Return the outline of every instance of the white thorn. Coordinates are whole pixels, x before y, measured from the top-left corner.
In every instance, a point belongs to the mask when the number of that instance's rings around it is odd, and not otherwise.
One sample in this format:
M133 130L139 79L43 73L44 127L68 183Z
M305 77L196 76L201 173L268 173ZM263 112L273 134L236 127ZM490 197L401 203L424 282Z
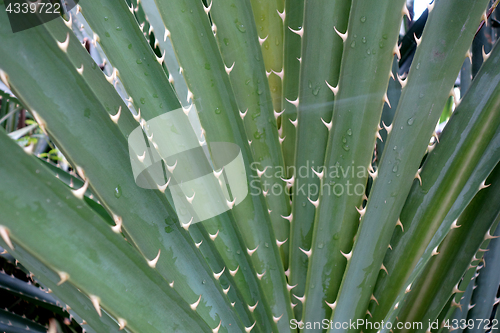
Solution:
M215 36L217 33L217 27L215 23L213 23L211 29L212 27L212 31Z
M307 255L307 256L309 259L312 253L312 248L308 251L305 250L300 247L299 248L303 253Z
M110 117L112 121L116 124L118 123L119 118L121 114L121 106L119 106L119 108L116 114L117 115L111 115L110 113Z
M84 70L84 66L82 63L81 67L76 69L79 74L82 75Z
M71 29L72 29L72 15L70 11L69 16L69 20L67 21L63 20L63 21L68 28Z
M357 207L356 205L355 207L356 209L360 215L360 218L363 217L366 211L366 206L363 208L362 209Z
M245 327L245 331L246 333L250 333L256 324L256 320L253 325L248 327ZM234 304L233 302L232 304Z
M431 254L431 256L433 256L438 254L441 253L436 250L438 250L438 246L436 246L433 250Z
M194 192L192 196L191 197L187 196L186 195L186 199L191 205L193 201L196 193Z
M8 245L10 249L14 250L14 248L9 235L9 230L4 226L0 225L0 235L6 244Z
M341 253L347 260L348 261L351 259L352 255L352 249L350 252L346 254L347 253L342 253L344 252L340 251Z
M67 53L67 51L69 43L70 36L68 32L66 38L64 42L61 42L57 41L58 46L63 52Z
M332 127L333 121L332 119L328 124L325 120L322 119L324 118L321 118L321 120L326 127L327 127L328 131L330 131Z
M171 179L170 177L164 185L161 185L157 184L157 186L158 190L162 193L164 193L167 187L168 186Z
M374 181L377 177L378 175L378 169L373 172L369 171L368 171L370 178L371 176Z
M292 104L296 107L298 107L299 103L299 97L297 97L297 99L293 101L290 100L286 98L285 97L286 101L287 101Z
M199 248L203 242L203 241L202 239L199 243L195 243L195 245L199 250Z
M200 295L197 301L191 304L190 306L193 311L195 311L201 300L201 295Z
M225 70L228 75L230 74L230 73L233 69L235 65L235 63L234 61L231 67L226 67L228 66L224 65L225 66Z
M393 55L397 55L398 60L401 59L401 56L399 48L397 43L396 43L393 50Z
M250 312L253 313L259 302L258 300L253 306L247 305Z
M242 118L243 120L246 115L248 111L248 107L245 111L246 112L243 112L239 111L239 116L240 114L241 120Z
M113 219L115 223L115 226L111 227L112 231L119 234L120 232L121 234L121 228L123 221L121 217L115 214L113 214Z
M235 270L230 270L229 268L229 271L230 275L234 277L238 271L239 270L239 266L237 266Z
M277 119L284 113L285 109L284 109L280 112L276 112L278 111L273 110L275 119Z
M463 291L459 290L458 285L458 283L453 287L452 294L461 293L465 291Z
M379 303L377 299L375 298L373 294L372 294L370 298L370 300L374 300L375 301L378 306L379 304Z
M301 297L296 296L298 295L292 295L294 296L302 303L304 304L305 300L306 299L305 294Z
M398 220L396 224L396 226L400 226L403 233L404 231L404 227L400 219L398 217Z
M188 229L192 222L194 218L195 217L191 217L190 221L188 223L184 224L181 221L181 225L187 232L188 230Z
M175 169L177 165L177 162L179 161L176 160L173 166L170 166L166 163L165 162L168 171L172 174Z
M287 283L287 289L289 292L298 285L299 284L297 284L293 286L292 286Z
M411 291L412 283L410 283L407 287L406 286L405 293L409 293Z
M294 119L296 120L289 119L290 123L296 128L298 124L298 118Z
M139 107L137 115L133 115L133 117L138 123L141 119L141 112Z
M258 39L261 46L262 46L263 43L267 40L268 36L265 37L261 39L259 36Z
M218 231L214 234L213 235L209 233L209 236L212 241L216 241L215 240L217 237L219 233L219 230L216 230Z
M280 145L281 144L282 144L286 137L286 136L282 138L280 137L278 137Z
M97 296L93 295L89 295L89 297L93 305L97 312L100 317L102 316L101 312L100 303L100 298Z
M273 70L271 71L275 74L279 77L280 77L281 80L283 80L284 76L284 69L283 66L280 72L277 72Z
M417 38L417 37L415 33L414 34L414 39L416 43L417 47L421 44L421 38L423 37Z
M403 7L402 14L407 16L408 19L411 20L410 14L407 5L406 7L406 3Z
M314 201L308 197L309 202L310 202L316 207L314 208L318 208L319 206L319 196L318 199L315 201Z
M387 94L387 92L386 92L383 98L383 101L388 104L389 108L392 108L389 100Z
M166 51L163 51L163 53L161 57L156 57L157 60L160 65L162 64L165 58L165 55Z
M267 166L261 171L259 171L257 167L256 170L258 177L263 177L261 176L265 173L269 166Z
M68 273L64 272L60 271L62 272L58 272L59 278L60 276L60 280L57 284L58 286L62 284L67 281L70 277L70 275Z
M226 200L226 203L229 209L232 209L234 207L236 200L236 198L234 198L233 201Z
M119 330L123 330L127 324L127 321L126 320L122 318L118 318L117 321L118 319L119 326Z
M452 224L451 223L450 229L455 229L461 227L459 226L462 226L457 224L458 220L459 219L455 219Z
M387 275L388 273L388 272L386 268L382 262L381 268L380 269L385 271L386 273Z
M188 89L187 98L187 102L191 101L189 100L193 101L193 97L194 97L193 93Z
M222 276L223 272L224 274L225 268L224 266L222 270L220 271L222 272L216 273L214 271L213 275L216 280L219 280L220 276Z
M220 171L215 171L214 169L213 173L216 178L219 179L220 175L223 173L224 169L222 168L221 167Z
M335 310L337 303L336 305L336 301L332 303L328 303L325 299L325 303L333 310Z
M273 316L273 320L275 323L279 323L277 322L283 317L283 313L281 316L277 317Z
M100 42L100 38L99 35L97 35L94 31L93 36L92 44L95 46L96 46L96 44Z
M301 37L303 37L303 34L304 30L302 26L300 29L296 30L294 30L290 27L287 27L289 28L289 30L298 35Z
M391 132L393 124L392 126L392 124L388 126L382 121L383 126L385 129L388 135L390 132Z
M324 175L324 167L321 172L319 172L315 171L313 167L311 167L311 169L316 176L320 179L323 179Z
M290 272L289 268L285 271L285 274L288 278L290 276Z
M248 256L252 256L254 252L258 249L259 245L258 245L252 250L251 251L248 247L247 249L247 253L250 255Z
M204 10L207 15L208 15L209 11L210 12L213 2L213 0L212 0L208 6L209 7L204 7Z
M227 295L229 291L231 286L230 285L225 289L223 288L224 295L225 293Z
M419 180L419 183L421 187L422 185L422 180L420 174L420 169L419 169L416 174L415 177L415 178Z
M480 184L479 189L480 190L484 189L490 186L491 184L486 185L485 182L486 180L487 179L483 180L484 181Z
M167 39L167 37L170 37L170 31L166 28L165 27L164 37L164 41L168 40Z
M211 331L214 333L218 333L219 330L221 326L221 321L220 319L219 325Z
M346 30L347 31L343 34L338 31L336 27L334 27L335 32L339 35L340 39L341 37L344 43L347 39L348 35L348 31Z
M336 96L339 90L339 88L338 83L336 87L331 86L325 79L325 82L331 91L333 92L334 96Z
M286 13L284 9L282 13L277 10L278 14L284 23L286 17Z
M290 215L286 216L281 215L281 217L289 221L290 222L292 222L293 216L293 215L291 212Z
M151 260L147 260L148 264L151 268L155 268L158 261L161 253L161 248L158 252L157 256L153 259Z
M84 195L86 192L89 185L89 181L87 179L84 184L81 188L76 190L72 190L72 192L77 198L82 199L83 199Z

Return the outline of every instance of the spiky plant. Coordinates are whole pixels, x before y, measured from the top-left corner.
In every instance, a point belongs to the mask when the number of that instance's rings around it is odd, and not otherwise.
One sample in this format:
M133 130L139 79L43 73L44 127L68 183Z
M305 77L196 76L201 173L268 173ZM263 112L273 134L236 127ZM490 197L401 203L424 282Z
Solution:
M70 13L30 29L13 33L6 13L12 1L0 1L0 77L9 93L2 96L2 107L13 100L29 113L54 146L33 152L34 140L17 137L18 145L2 131L0 135L0 244L82 319L86 332L317 332L427 332L498 330L499 245L495 239L500 233L500 164L500 45L493 48L477 73L467 58L476 34L487 52L497 33L488 25L479 30L497 5L485 0L435 0L421 19L400 36L403 16L410 16L404 1L324 0L214 0L208 3L197 0L83 0ZM236 148L243 174L217 162L216 144ZM223 211L195 224L191 208L205 200ZM237 186L249 189L245 197L233 196L236 187L224 187L228 175L241 178ZM157 166L160 175L137 176L135 167ZM66 170L42 159L60 151L59 159L71 166ZM210 160L181 152L203 146ZM145 148L141 150L130 141L138 133ZM476 64L484 59L475 45L472 54ZM198 177L193 189L181 186ZM1 111L10 120L17 110ZM195 211L200 217L214 207Z

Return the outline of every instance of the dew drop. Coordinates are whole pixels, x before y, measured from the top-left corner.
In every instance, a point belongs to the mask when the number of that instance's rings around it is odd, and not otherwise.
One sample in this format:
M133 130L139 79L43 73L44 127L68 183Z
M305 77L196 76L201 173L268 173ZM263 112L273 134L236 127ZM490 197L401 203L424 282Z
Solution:
M265 42L264 44L263 44L265 49L268 50L269 48L269 44Z
M218 108L216 108L215 111L216 114L220 114L221 112L222 111Z
M266 241L265 246L267 249L269 246L269 245Z
M344 136L342 139L343 144L344 143L348 142L347 141L347 140Z
M413 116L412 118L408 119L408 121L407 122L410 127L413 123L414 121L414 120Z
M237 250L236 252L239 256L241 254L240 250Z
M146 101L145 98L140 98L140 100L141 104L145 104Z
M366 44L367 40L366 41L366 37L362 37L362 43L365 44Z
M397 148L397 146L395 146L394 145L393 150L396 150Z
M352 134L352 129L348 129L347 132L347 133L350 137Z
M384 43L385 42L381 41L379 43L379 48L383 49L382 48L384 47Z
M308 86L311 90L312 86L312 83L309 79L308 84Z
M261 138L261 134L257 131L256 131L253 136L254 136L255 139L260 139Z
M91 111L90 108L86 108L84 111L84 115L86 118L90 118Z
M356 44L355 40L354 42L353 40L350 45L352 49L353 48L354 48Z
M115 196L116 198L120 198L122 194L121 186L119 184L115 189Z
M129 44L128 47L128 49L131 49L132 48L132 44Z
M338 240L339 238L339 233L335 233L333 237L334 240Z
M349 151L350 149L350 147L346 144L345 144L342 146L345 151Z
M322 87L318 86L316 87L312 90L312 94L315 96L316 96L318 95L321 88Z
M398 168L397 166L398 165L394 166L392 170L394 173L397 172Z
M158 98L158 94L154 93L156 94L153 94L153 98Z
M364 16L363 15L360 19L360 20L362 23L366 22L366 17Z
M247 85L252 81L249 79L245 81L245 85Z
M204 280L203 279L202 284L206 284L206 281Z
M107 21L108 21L109 18L108 17L104 17L104 20Z
M229 39L228 38L224 38L223 41L226 46L230 45L229 44Z
M382 37L383 39L387 39L388 37L387 33L386 35L385 33Z
M418 70L420 67L420 63L421 62L417 63L416 69Z
M303 201L302 206L305 207L306 205L305 201L304 203Z
M369 56L371 54L371 50L370 49L366 49L368 50L366 51Z
M322 249L324 247L324 243L322 242L321 241L318 245L318 248Z
M116 30L118 31L122 31L122 28L121 27L117 27Z
M211 68L209 63L205 63L205 68L206 70L210 70Z
M138 64L142 64L142 60L141 59L137 59L136 62Z
M107 32L105 32L105 36L108 37L110 37L110 34Z

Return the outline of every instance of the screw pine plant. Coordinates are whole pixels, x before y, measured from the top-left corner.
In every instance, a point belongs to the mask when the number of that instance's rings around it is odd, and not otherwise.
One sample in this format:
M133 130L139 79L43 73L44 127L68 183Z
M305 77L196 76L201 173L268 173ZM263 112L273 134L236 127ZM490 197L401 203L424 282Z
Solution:
M0 132L0 245L34 275L43 290L50 289L86 332L391 332L445 332L457 329L475 331L498 330L498 275L500 203L500 45L479 56L484 63L470 83L467 79L471 45L483 21L487 23L497 4L484 0L436 0L428 6L424 32L400 37L403 16L410 17L405 1L321 0L262 1L258 0L85 0L61 17L13 34L7 14L11 1L0 1L0 76L3 88L0 118L9 120ZM31 128L21 126L14 134L12 125L19 108L25 110L60 155L58 166L47 160ZM234 176L229 165L219 165L216 145L222 143L237 148L240 184L248 193L242 198L228 179ZM409 70L399 69L400 40L412 41L416 49ZM197 223L195 205L206 200L205 210L223 207L218 213ZM7 333L30 330L8 323L13 314L0 312L0 325ZM145 152L130 142L137 128L144 135ZM158 167L160 176L136 173L135 166ZM202 147L205 153L181 154ZM150 187L139 186L140 176ZM436 125L445 128L438 137ZM9 102L21 105L12 111ZM154 123L163 118L161 129ZM152 156L162 157L154 164Z

